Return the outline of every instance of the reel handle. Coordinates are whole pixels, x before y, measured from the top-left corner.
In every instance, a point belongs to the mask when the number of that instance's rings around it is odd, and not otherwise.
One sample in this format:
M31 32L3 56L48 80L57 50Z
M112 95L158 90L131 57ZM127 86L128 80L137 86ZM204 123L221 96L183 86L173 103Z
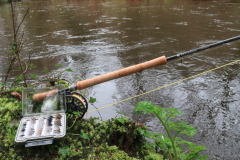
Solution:
M161 56L161 57L155 59L139 64L129 67L115 71L110 73L93 78L77 82L76 88L71 88L71 90L77 90L75 89L81 90L95 85L108 81L118 78L126 76L143 70L157 66L167 64L167 60L165 56ZM52 96L57 95L57 91L55 90L53 90L45 93L35 94L33 97L33 101L37 103L41 102L46 98L49 96Z

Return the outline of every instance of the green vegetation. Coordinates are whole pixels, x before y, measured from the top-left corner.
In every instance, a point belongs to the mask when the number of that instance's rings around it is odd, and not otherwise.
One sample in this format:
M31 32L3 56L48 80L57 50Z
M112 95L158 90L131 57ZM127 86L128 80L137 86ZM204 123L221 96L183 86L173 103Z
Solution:
M182 121L176 122L172 122L171 123L170 118L176 118L177 114L181 116L182 112L177 110L173 107L169 108L164 108L158 107L151 103L147 101L143 101L145 102L139 102L136 106L134 110L134 114L138 114L140 110L141 112L142 110L142 115L145 115L146 113L150 113L155 115L159 120L164 127L167 133L168 137L167 138L164 134L158 133L151 133L146 131L146 137L148 137L156 141L155 142L155 143L150 144L156 151L156 152L160 149L163 153L164 156L168 157L168 159L183 159L188 160L197 159L201 160L206 159L209 157L207 155L201 156L199 152L206 149L203 145L198 146L191 142L184 140L177 136L182 133L187 135L191 137L197 132L195 128L188 125ZM189 149L185 151L182 150L182 146L186 144L189 148ZM176 132L175 136L173 138L173 136L170 132L170 130L175 130Z
M85 159L107 159L118 160L121 156L121 159L144 159L148 160L175 159L182 159L186 160L199 159L207 159L206 155L202 157L198 153L206 148L203 146L198 146L191 142L181 139L178 135L182 133L191 136L197 133L196 132L195 128L188 125L181 121L178 123L169 121L172 118L176 118L176 114L183 114L174 108L159 108L147 101L143 102L139 102L134 110L134 114L140 113L138 112L143 110L142 114L151 113L155 115L163 124L168 134L168 137L160 133L150 133L146 128L141 126L127 118L121 117L99 122L96 117L87 119L77 120L75 118L68 117L67 132L65 140L55 142L51 145L41 146L26 148L23 146L17 146L14 141L14 140L19 123L22 117L22 109L21 102L12 97L10 93L11 91L21 93L24 87L19 87L12 90L1 91L0 106L0 128L1 132L0 137L0 156L4 159ZM150 143L145 138L146 136L155 140L155 143ZM181 147L185 144L190 148L184 152ZM173 137L169 129L175 130L177 134ZM93 103L94 103L96 99L91 98ZM118 113L126 115L126 114L118 111Z

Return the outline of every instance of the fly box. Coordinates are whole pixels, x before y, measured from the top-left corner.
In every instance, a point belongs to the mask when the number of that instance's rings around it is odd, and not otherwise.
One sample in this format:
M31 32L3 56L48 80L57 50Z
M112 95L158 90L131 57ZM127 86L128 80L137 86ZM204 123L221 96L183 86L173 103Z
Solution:
M15 139L16 144L20 144L25 145L25 147L44 145L52 144L54 140L60 140L65 137L66 133L66 120L67 118L65 113L66 111L66 97L65 92L60 93L62 94L57 94L53 96L46 97L43 101L39 103L35 103L32 98L34 94L44 93L55 89L64 91L65 89L63 85L55 85L57 86L47 88L39 89L27 88L22 91L22 111L23 117L20 122Z

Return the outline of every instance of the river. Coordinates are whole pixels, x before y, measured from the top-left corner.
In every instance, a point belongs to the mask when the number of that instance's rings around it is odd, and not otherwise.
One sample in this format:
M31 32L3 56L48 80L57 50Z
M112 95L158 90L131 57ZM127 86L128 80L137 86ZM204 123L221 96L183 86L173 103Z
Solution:
M33 53L32 62L35 67L30 70L27 75L35 74L40 78L48 78L42 70L61 70L55 64L61 64L64 70L70 68L75 72L64 72L62 77L77 82L76 76L87 79L140 63L165 55L167 57L229 38L240 35L240 0L221 0L217 1L203 0L104 0L91 0L87 1L81 0L55 0L43 1L23 1L20 6L19 17L23 17L25 11L30 8L28 17L33 16L27 25L26 30L29 40L23 51L23 58L27 61L27 54L33 46ZM240 159L240 119L240 90L240 71L238 62L193 78L109 107L99 110L102 117L106 120L115 117L117 110L127 113L128 117L137 121L138 117L133 115L133 110L136 104L140 101L148 100L158 106L167 108L173 106L184 113L179 119L197 128L198 133L192 138L180 136L199 145L203 145L208 149L202 154L208 154L211 159ZM189 77L240 59L240 40L226 44L182 58L182 64L180 59L170 62L166 65L153 68L125 77L94 86L89 89L92 97L97 98L95 106L99 108ZM0 5L0 65L2 74L6 64L7 50L9 43L13 40L10 4ZM153 132L163 132L163 127L157 118L152 115L148 114L139 118L139 122L146 126ZM97 111L87 114L87 117L100 117ZM89 105L89 111L94 110L94 106Z

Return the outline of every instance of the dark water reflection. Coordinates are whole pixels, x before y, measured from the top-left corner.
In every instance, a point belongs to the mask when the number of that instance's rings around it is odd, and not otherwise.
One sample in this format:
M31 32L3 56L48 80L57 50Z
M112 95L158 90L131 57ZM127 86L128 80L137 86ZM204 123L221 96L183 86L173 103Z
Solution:
M75 73L65 73L63 77L72 79L76 76L87 79L162 56L163 55L170 56L185 51L196 48L228 38L240 35L240 1L186 1L162 0L96 1L51 1L27 1L22 3L20 14L21 17L28 6L32 17L27 29L29 33L30 43L24 50L29 51L31 46L35 48L33 62L36 67L30 71L29 75L33 73L43 77L47 77L42 70L47 69L58 69L55 65L59 63L63 65L64 69L71 68ZM208 148L205 154L209 154L211 159L239 159L240 140L239 135L240 128L239 113L240 100L239 63L226 67L145 95L101 110L101 114L104 119L115 117L117 109L129 114L130 118L137 120L138 116L132 116L133 107L140 101L147 100L161 107L168 107L173 106L185 113L180 119L197 128L198 134L192 139L184 136L198 145L202 144ZM161 66L126 77L95 86L91 89L91 96L97 98L96 107L101 107L145 92L214 68L233 61L240 59L240 40L227 44L183 58L183 64L178 60L172 62L165 66ZM9 4L0 5L0 45L1 67L5 66L7 46L12 38ZM141 123L147 126L154 132L163 132L163 128L157 119L151 115L147 115L140 118ZM97 112L92 112L88 116L99 116ZM89 111L95 108L90 106Z

